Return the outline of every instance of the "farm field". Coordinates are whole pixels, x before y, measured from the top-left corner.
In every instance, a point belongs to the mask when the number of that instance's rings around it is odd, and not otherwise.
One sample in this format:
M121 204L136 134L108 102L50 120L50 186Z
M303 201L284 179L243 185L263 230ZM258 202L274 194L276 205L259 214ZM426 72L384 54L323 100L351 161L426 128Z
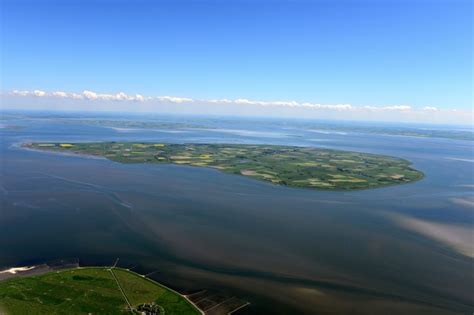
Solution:
M36 149L99 156L121 163L142 163L173 164L215 168L223 172L246 176L280 185L295 187L329 190L350 190L375 188L412 182L423 178L423 173L411 167L409 161L393 157L355 152L321 149L308 147L265 145L223 144L178 144L156 143L108 142L96 142L94 143L32 143L24 144L25 147Z
M183 297L176 293L158 284L125 269L98 267L91 267L52 272L37 276L23 277L16 277L0 282L0 313L13 314L128 314L132 313L139 314L139 309L148 306L152 306L167 314L180 314L191 315L201 313ZM128 306L129 302L133 309Z

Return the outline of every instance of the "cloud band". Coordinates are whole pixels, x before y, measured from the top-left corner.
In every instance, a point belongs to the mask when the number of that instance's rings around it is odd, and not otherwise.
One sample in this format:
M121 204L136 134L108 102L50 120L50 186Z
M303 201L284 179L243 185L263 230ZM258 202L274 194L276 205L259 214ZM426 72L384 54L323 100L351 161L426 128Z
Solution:
M40 90L35 90L31 91L25 90L14 90L6 94L16 97L26 97L53 98L77 100L98 101L111 101L120 102L124 101L143 102L150 102L154 101L179 104L198 103L240 105L249 105L265 107L276 107L303 108L321 110L348 111L357 111L380 112L391 111L408 112L413 110L412 106L408 105L373 106L374 105L356 106L349 104L323 104L307 102L287 101L267 101L251 100L243 98L235 99L195 99L186 97L168 96L144 96L140 94L127 94L123 92L119 92L115 94L99 93L89 90L85 90L80 93L60 91L48 92ZM427 106L417 109L418 111L433 112L438 111L438 108L431 106Z

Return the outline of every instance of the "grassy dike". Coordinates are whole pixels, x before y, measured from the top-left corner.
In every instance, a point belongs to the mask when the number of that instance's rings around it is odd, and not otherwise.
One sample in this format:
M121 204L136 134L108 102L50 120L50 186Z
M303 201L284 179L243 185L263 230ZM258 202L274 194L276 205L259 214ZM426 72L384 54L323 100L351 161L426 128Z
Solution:
M154 281L126 269L105 267L86 267L52 272L41 275L11 278L0 282L0 314L135 314L139 314L137 307L144 304L156 304L161 313L170 314L198 315L203 313L183 296L176 292Z

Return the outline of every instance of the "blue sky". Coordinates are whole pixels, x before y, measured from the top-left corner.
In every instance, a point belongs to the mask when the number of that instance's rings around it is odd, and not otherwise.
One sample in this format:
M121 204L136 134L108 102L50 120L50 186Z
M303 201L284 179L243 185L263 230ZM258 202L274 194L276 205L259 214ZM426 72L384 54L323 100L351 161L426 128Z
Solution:
M456 108L470 111L472 103L472 1L445 0L351 1L334 0L320 1L128 1L14 1L2 0L2 90L34 90L79 92L89 90L105 93L120 92L147 95L171 95L203 99L228 99L289 100L327 104L344 104L384 106L406 104L417 107L432 106L442 109Z

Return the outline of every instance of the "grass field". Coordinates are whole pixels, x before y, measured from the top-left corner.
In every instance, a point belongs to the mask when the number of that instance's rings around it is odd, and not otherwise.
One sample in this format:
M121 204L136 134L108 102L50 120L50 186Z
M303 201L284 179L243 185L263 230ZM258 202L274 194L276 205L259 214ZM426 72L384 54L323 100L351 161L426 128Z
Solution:
M96 268L84 268L53 272L38 276L22 277L13 278L0 282L0 314L133 314L139 314L127 307L129 301L133 309L142 304L149 303L156 303L167 314L174 314L195 315L201 313L182 296L154 282L127 270L116 268L111 269L100 267Z
M422 178L424 174L410 167L410 162L402 159L386 156L353 152L303 147L268 145L214 144L174 144L152 143L108 142L98 143L30 143L23 146L36 149L100 156L122 163L169 163L193 166L214 168L224 172L250 177L280 185L318 189L333 190L348 190L374 188L412 182Z

